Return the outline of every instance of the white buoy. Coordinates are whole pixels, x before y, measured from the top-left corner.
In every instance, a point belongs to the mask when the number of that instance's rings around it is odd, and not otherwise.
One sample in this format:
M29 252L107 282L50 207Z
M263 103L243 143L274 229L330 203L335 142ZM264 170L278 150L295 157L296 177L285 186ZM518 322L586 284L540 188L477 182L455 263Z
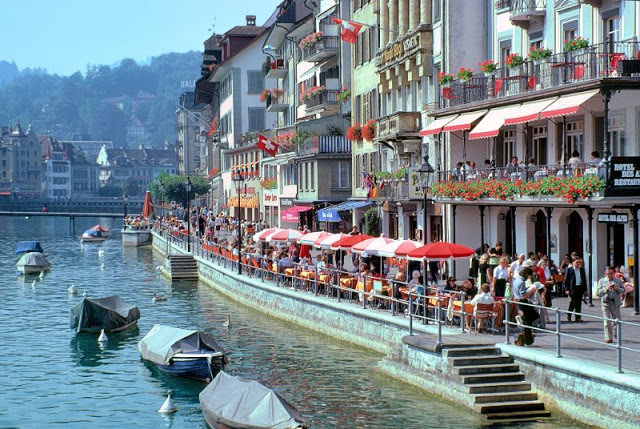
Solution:
M73 284L71 284L67 290L67 291L69 295L77 295L78 293L78 288Z
M168 414L175 413L177 410L171 398L171 393L169 393L166 399L158 411L160 413Z
M108 338L103 328L101 331L101 333L98 339L98 342L107 342L108 340Z
M223 326L228 327L232 326L231 325L230 317L231 316L227 315L225 321L223 322Z
M104 250L102 249L101 249L99 251L98 249L98 254L101 258L104 254Z

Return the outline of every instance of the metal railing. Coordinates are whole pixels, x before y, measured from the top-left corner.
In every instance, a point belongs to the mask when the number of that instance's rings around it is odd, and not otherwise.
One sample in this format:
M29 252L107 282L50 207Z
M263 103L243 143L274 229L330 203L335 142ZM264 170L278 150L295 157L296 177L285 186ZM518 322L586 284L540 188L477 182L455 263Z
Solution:
M544 310L555 314L555 324L553 329L546 328L528 325L521 325L516 321L511 320L515 318L510 313L509 305L505 305L505 339L506 343L510 343L510 339L512 332L512 327L517 326L521 328L525 326L536 332L542 332L551 334L556 336L555 347L556 357L562 358L562 338L568 338L577 339L588 343L600 345L606 347L613 347L616 351L618 373L623 373L623 351L635 353L640 353L640 349L631 347L627 345L623 345L623 326L640 328L640 324L616 319L611 319L583 313L578 313L560 309L556 307L552 308L508 299L504 301L508 304L516 304L519 306L527 306L535 309L539 313ZM607 343L604 341L599 341L577 333L563 332L561 322L562 318L570 316L585 319L591 319L601 321L607 321L615 324L616 330L616 338L615 343Z
M466 168L447 170L439 170L436 174L436 180L439 182L470 182L489 179L514 182L518 180L523 182L540 180L547 177L556 177L560 178L575 177L586 175L595 175L602 178L605 178L605 169L604 165L597 165L593 163L583 162L577 165L559 164L533 165L526 165L495 167L486 167L471 169Z
M450 86L441 88L438 105L442 109L471 103L475 103L552 88L605 78L617 78L621 76L620 67L624 60L638 60L639 42L635 38L629 40L596 44L577 50L558 53L537 61L525 61L522 65L512 68L504 67L498 68L492 75L474 74L469 81L454 79Z

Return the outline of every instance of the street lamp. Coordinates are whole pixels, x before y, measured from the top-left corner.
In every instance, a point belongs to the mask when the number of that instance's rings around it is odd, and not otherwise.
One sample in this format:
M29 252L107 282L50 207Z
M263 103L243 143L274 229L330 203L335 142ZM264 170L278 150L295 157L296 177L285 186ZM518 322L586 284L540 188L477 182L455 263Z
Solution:
M158 182L158 190L160 191L161 195L160 203L161 207L161 211L160 215L161 217L161 221L163 220L164 216L164 185L162 181L162 180L159 179Z
M190 178L187 176L184 183L186 192L187 194L187 222L188 228L187 247L187 251L190 252L190 236L191 238L190 221L191 216L190 209L190 196L189 194L191 190L191 185Z
M241 254L242 234L241 221L240 198L240 191L242 188L245 179L241 173L237 173L233 178L235 184L238 201L237 217L238 237L238 274L242 274L242 264Z
M126 221L126 219L128 215L128 195L125 193L123 196L123 205L124 217Z
M428 200L427 195L433 181L434 171L428 160L430 158L425 154L423 163L418 171L420 175L421 184L423 192L423 244L426 244L427 224L427 206Z

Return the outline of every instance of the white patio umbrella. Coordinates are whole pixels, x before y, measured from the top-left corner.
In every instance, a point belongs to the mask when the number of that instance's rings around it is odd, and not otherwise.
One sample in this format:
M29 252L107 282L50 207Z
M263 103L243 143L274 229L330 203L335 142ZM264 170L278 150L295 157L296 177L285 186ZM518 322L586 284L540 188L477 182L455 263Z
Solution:
M267 238L271 235L281 230L281 228L275 227L273 228L269 228L259 232L253 235L253 240L254 242L263 241L268 241Z
M379 252L386 246L396 241L385 237L376 237L367 239L356 244L351 247L351 252L360 254L365 252L369 255L376 256L383 256Z
M303 236L303 232L294 229L286 228L288 229L283 229L272 234L267 237L266 241L272 242L273 241L280 241L284 242L289 241L296 241Z
M312 232L305 234L297 240L298 243L307 245L312 246L316 241L325 239L335 234L324 231L318 231L316 232Z
M389 257L405 257L411 251L423 245L423 243L418 241L410 240L393 240L395 241L386 245L378 252L380 256Z
M332 244L348 236L347 234L341 233L337 233L324 238L320 239L317 240L313 243L315 247L325 249L331 249Z

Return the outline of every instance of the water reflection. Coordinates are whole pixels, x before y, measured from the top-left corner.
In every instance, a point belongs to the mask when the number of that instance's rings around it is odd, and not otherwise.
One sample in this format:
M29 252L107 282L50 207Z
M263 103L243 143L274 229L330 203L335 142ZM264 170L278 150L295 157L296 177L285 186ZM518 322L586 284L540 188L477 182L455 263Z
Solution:
M108 335L108 341L102 342L98 341L99 334L83 332L73 335L70 340L71 355L75 363L80 366L91 367L96 367L116 354L117 351L125 349L137 344L137 339L140 334L140 330L137 325L125 331L106 334Z

